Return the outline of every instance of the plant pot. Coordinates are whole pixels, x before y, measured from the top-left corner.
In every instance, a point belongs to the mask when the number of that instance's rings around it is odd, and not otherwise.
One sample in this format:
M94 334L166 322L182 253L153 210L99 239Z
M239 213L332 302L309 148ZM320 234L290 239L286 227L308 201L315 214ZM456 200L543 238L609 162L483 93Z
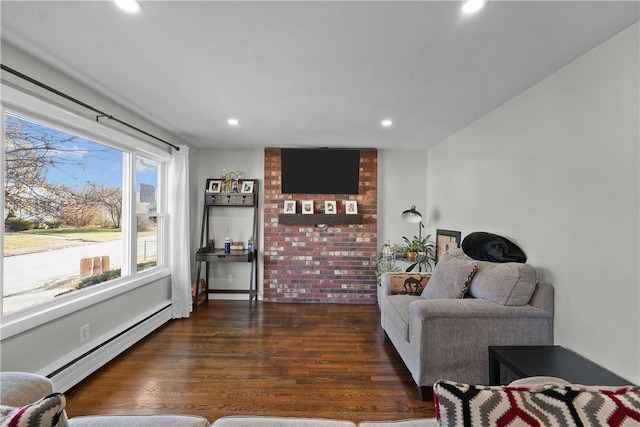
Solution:
M408 252L407 251L406 256L407 261L411 262L415 262L417 259L418 253L416 252Z

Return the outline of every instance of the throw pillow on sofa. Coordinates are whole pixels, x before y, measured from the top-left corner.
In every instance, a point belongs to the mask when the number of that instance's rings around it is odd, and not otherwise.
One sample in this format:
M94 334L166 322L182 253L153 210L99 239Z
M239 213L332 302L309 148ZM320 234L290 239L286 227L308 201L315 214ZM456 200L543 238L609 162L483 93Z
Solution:
M451 256L447 251L439 261L434 270L428 284L423 291L421 295L422 299L451 299L464 298L467 292L468 288L477 266L477 261L461 259Z
M469 296L489 300L501 305L514 306L527 305L537 285L537 274L535 268L529 264L521 263L498 263L483 261L477 261L477 268L469 287ZM472 260L460 248L449 250L450 255L461 260Z
M0 427L58 427L66 402L64 395L61 393L53 393L32 404L19 408L4 406L0 407Z
M526 305L529 301L535 289L537 282L537 274L535 268L529 264L515 263L493 263L479 261L477 270L469 289L469 293L472 297L486 299L502 305L511 306L517 306Z
M434 404L437 418L441 427L518 425L527 426L582 426L589 427L638 425L640 421L640 386L627 386L616 388L605 388L570 385L545 384L532 386L485 386L464 384L441 380L434 384Z

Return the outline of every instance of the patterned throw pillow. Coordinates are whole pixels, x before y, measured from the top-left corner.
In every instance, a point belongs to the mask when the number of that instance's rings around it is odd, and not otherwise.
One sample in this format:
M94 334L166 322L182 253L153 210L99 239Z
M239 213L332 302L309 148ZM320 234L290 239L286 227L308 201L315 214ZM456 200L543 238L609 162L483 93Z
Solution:
M562 386L551 384L532 386L483 386L463 384L441 380L434 384L434 403L439 426L497 426L536 426L597 427L636 426L640 425L640 386L628 386L616 388L591 387L574 385Z
M459 259L445 252L435 268L428 285L421 294L421 298L426 299L453 299L464 298L467 292L472 279L477 267L477 261L471 259L467 260Z
M20 408L6 407L0 408L0 427L58 427L66 402L64 395L61 393L53 393L32 404Z

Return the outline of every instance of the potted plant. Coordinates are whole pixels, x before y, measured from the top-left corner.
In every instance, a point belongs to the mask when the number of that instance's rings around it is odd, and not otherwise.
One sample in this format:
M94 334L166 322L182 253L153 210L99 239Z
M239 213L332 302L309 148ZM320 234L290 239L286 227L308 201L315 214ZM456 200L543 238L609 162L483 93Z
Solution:
M400 272L401 268L396 264L396 258L395 256L396 248L389 243L387 243L382 246L380 253L379 251L376 268L376 273L378 284L380 284L381 275L387 272Z
M403 236L403 240L405 241L404 250L406 254L406 259L410 262L414 262L417 260L418 252L418 236L414 236L413 240Z
M427 235L423 237L413 236L412 240L403 236L403 240L405 241L405 246L407 254L407 261L412 262L412 263L406 270L406 272L411 272L417 265L420 272L425 271L430 271L432 267L432 262L435 258L435 243L430 240L431 235Z

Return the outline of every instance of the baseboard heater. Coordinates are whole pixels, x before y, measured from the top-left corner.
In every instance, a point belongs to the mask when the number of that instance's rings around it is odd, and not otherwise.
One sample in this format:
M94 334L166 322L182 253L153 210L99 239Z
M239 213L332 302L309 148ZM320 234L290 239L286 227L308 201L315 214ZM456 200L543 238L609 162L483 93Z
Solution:
M65 392L113 359L138 342L171 319L171 304L168 304L150 315L108 338L103 342L47 376L54 382L56 391Z

